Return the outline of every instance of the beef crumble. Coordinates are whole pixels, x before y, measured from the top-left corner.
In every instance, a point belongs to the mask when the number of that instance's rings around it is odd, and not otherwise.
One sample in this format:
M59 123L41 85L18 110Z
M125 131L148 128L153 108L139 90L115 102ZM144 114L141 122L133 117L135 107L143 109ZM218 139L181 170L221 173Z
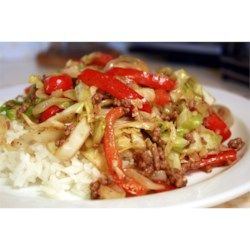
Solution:
M228 143L228 147L234 149L236 149L238 151L243 148L244 144L245 145L244 141L240 138L234 138L236 139L231 139Z
M185 135L183 136L185 140L186 138L187 142L188 140L190 144L195 143L195 140L192 134L193 133L186 133L187 134L183 134Z
M56 141L55 140L55 145L58 147L62 146L65 142L67 138L67 136L68 138L74 129L75 129L76 125L74 122L66 126L65 131L64 129L64 134L63 138L61 138Z
M151 150L144 151L142 150L136 150L134 153L134 160L135 166L140 173L145 176L149 178L153 175L154 172L160 170L164 170L166 173L167 178L166 183L168 185L172 185L179 188L184 186L187 184L187 180L185 176L184 177L185 172L180 169L173 168L169 166L168 166L164 152L163 148L155 144L154 143L151 149Z
M27 111L28 107L29 109L30 104L28 103L23 103L19 109L17 110L16 114L17 118L20 118L22 114L26 111Z
M157 127L153 130L152 137L153 142L159 142L160 141L161 131L160 127Z
M107 177L100 178L96 181L91 183L90 186L90 195L91 199L99 199L100 197L99 193L99 189L101 185L110 186L108 185L113 185L114 183L113 178L112 180L111 176L107 176Z

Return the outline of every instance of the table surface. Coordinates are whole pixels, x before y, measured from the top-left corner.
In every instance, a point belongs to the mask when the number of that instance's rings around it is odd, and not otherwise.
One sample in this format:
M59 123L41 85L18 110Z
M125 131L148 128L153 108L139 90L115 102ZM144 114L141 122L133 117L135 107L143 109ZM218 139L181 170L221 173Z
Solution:
M175 69L181 68L185 68L189 73L197 78L200 82L206 86L209 86L228 91L241 96L245 98L249 99L250 95L249 86L229 80L226 81L222 79L218 70L200 67L199 66L181 65L170 63L157 59L148 61L148 58L143 58L147 61L152 68L163 65L167 65ZM0 60L0 89L5 88L27 82L27 80L30 74L42 74L47 73L53 71L53 69L39 66L34 58L30 58L23 60ZM215 207L217 208L250 208L250 191L247 194L225 203ZM142 57L140 54L140 59Z

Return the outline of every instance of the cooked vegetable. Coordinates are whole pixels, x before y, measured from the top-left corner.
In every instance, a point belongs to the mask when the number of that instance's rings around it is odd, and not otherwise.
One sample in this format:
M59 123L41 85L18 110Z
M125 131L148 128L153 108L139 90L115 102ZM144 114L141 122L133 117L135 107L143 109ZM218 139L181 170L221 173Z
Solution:
M57 113L61 112L63 110L58 107L54 105L55 106L51 106L42 113L41 118L41 122L45 122L48 119L53 116Z
M61 74L63 75L51 76L47 77L44 82L44 86L45 92L46 94L50 94L55 91L60 89L64 91L68 90L73 88L73 84L72 79L69 75L65 74Z
M105 130L106 122L105 124L105 119L103 118L99 120L96 125L94 130L93 137L93 144L96 145L100 144L102 140Z
M232 150L224 151L222 151L215 155L209 155L208 157L204 158L202 158L198 165L200 167L198 167L199 169L204 168L208 166L210 167L214 167L223 166L228 164L228 162L235 162L237 159L237 151L233 149Z
M99 169L103 171L107 170L106 169L106 165L105 160L102 153L97 149L91 148L90 148L82 152L82 153L85 158L91 162L95 166Z
M126 175L135 180L142 185L148 190L160 190L164 189L164 186L156 183L152 181L144 176L140 174L134 169L129 169L129 168L125 170Z
M161 106L166 104L170 102L170 97L168 93L168 92L163 89L156 89L155 92L155 101L156 105L157 105Z
M186 174L193 170L210 171L213 167L228 166L237 161L237 152L245 146L241 138L232 139L227 145L221 144L231 137L230 127L233 121L232 115L228 109L214 105L215 100L195 78L191 76L183 69L176 70L166 67L160 68L154 73L145 62L138 59L125 56L115 57L98 51L85 56L79 61L69 60L64 68L47 76L30 75L29 81L32 85L26 88L23 95L5 102L0 108L0 142L6 150L18 150L30 154L31 160L37 153L32 150L32 146L48 149L50 162L56 160L51 168L55 172L53 176L47 176L52 186L63 185L63 190L71 190L75 194L83 196L88 184L89 189L87 194L93 199L115 199L168 191L186 186L187 182ZM39 172L38 179L43 186L45 176L40 176L41 166L34 172ZM16 132L21 124L25 132L20 134ZM56 176L60 173L62 178L58 181ZM37 179L28 180L33 184ZM52 195L58 193L57 188Z
M52 106L56 106L62 109L64 108L64 109L68 107L70 103L69 104L69 99L65 98L62 98L52 97L50 98L45 100L40 103L33 108L33 115L36 116L42 113Z
M118 192L117 189L115 189L111 187L103 185L101 185L99 189L100 200L101 199L113 199L124 198L126 197L126 193L121 188Z
M131 79L137 83L144 86L150 87L155 89L159 89L172 90L175 86L175 80L173 80L168 77L163 77L151 74L145 72L130 68L122 68L114 67L106 72L108 73L106 74L113 76L127 77L127 78Z
M62 146L57 149L56 155L59 159L64 161L67 160L71 159L78 151L84 143L90 133L90 127L88 123L87 122L85 117L83 117L78 123L74 130L73 131Z
M122 166L122 161L119 155L115 140L114 131L114 122L125 114L122 108L118 107L113 109L107 114L106 119L106 126L103 143L104 143L104 150L106 159L109 167L109 171L112 176L113 176L115 181L117 185L121 186L128 194L135 196L142 195L146 193L147 191L145 187L136 181L132 178L128 178L125 173Z
M205 127L206 127L211 130L220 135L223 137L223 141L227 140L231 135L231 131L230 130L227 126L224 121L219 118L215 113L211 113L208 117L204 118L204 123Z
M116 79L111 76L101 72L94 70L90 69L86 69L78 76L78 80L79 79L84 83L91 86L93 85L102 90L111 94L120 100L129 99L127 100L132 100L136 99L141 100L141 103L139 109L144 111L147 112L151 112L151 108L150 105L147 100L140 95L132 89L127 86L117 79Z
M213 105L212 107L214 111L221 119L222 120L224 121L229 128L233 125L234 120L232 114L228 108L222 105L220 105L216 104L218 105Z
M35 142L47 144L47 143L56 141L57 140L62 137L63 133L63 130L59 130L54 128L48 128L41 131L35 131L35 130L28 133L26 133L17 139L13 141L12 145L17 145L20 143L28 145Z
M114 57L109 54L107 54L99 52L95 52L91 54L83 57L82 60L85 64L90 65L95 65L103 67L109 62L113 59L113 58Z
M125 68L131 68L139 70L145 72L150 73L150 69L148 65L143 61L137 58L135 58L124 56L119 56L119 57L112 60L106 65L105 70L106 71L114 67Z

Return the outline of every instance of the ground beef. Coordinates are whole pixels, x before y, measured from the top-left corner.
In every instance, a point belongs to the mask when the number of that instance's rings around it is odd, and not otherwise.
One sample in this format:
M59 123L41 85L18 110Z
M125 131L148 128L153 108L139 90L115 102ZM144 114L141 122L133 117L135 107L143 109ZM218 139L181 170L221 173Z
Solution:
M66 126L64 133L64 134L63 138L61 138L55 141L55 145L58 147L61 147L65 142L68 136L70 136L70 135L75 128L76 126L76 125L74 122L70 124L71 125Z
M165 184L172 185L179 188L187 185L187 180L185 176L185 172L181 169L171 168L167 163L163 149L155 144L154 143L151 150L144 151L140 150L135 151L134 154L134 158L135 166L140 173L145 176L150 178L152 176L155 171L164 170L166 173L167 179Z
M202 136L201 138L201 142L204 146L205 144L206 146L207 142Z
M23 113L29 108L30 104L29 103L25 103L23 104L22 104L20 108L17 110L16 114L17 118L20 118Z
M60 147L64 144L66 139L64 138L60 139L59 139L55 141L55 145L58 147Z
M180 112L177 106L173 104L171 110L172 108L172 112L170 114L166 114L164 110L162 110L160 116L162 120L167 121L172 121L176 120L176 119L178 116Z
M64 134L66 137L70 135L74 129L75 129L76 125L75 123L71 123L70 125L66 126L66 128L64 132Z
M187 177L186 179L185 172L181 169L174 168L168 167L167 166L166 171L167 177L170 185L172 185L178 188L180 188L186 186L187 182Z
M169 121L170 120L170 116L165 113L161 113L161 115L160 116L163 121Z
M27 102L28 102L32 104L36 104L35 103L37 99L36 92L35 91L31 91L28 98Z
M92 100L92 104L94 105L98 105L102 100L106 99L110 99L113 97L110 94L100 90L97 90L95 94L93 95Z
M170 115L170 120L176 120L176 118L177 118L179 114L179 110L175 109Z
M125 113L129 113L132 106L131 102L132 101L128 99L120 100L116 98L114 98L113 103L113 105L118 107L119 106L123 107Z
M92 100L92 104L94 105L99 104L102 100L104 96L104 94L102 92L98 91L93 95Z
M100 187L101 183L100 180L98 180L90 184L90 193L91 199L97 199L99 198L99 194L98 191Z
M228 142L228 147L234 149L236 149L238 151L243 148L244 144L245 145L244 141L240 138L236 138L231 140Z
M6 104L7 107L11 108L15 107L15 105L12 101L8 101Z
M201 169L200 162L201 161L197 161L193 162L189 161L190 162L184 163L182 164L182 168L185 173L188 173L189 172L198 170L203 171L207 173L210 173L211 172L213 167L209 166L203 167Z
M100 108L98 104L94 104L93 107L93 112L96 116L100 111Z
M158 142L160 140L161 132L160 127L156 127L153 131L152 138L153 142Z
M90 193L91 199L99 199L100 197L98 191L99 193L99 189L101 185L109 186L114 184L114 181L112 177L110 176L105 176L107 177L100 178L96 181L91 183L90 186Z
M149 150L144 151L142 150L136 150L134 153L134 162L136 167L141 173L147 177L151 176L155 170L154 167L152 152Z
M115 98L114 97L113 104L115 106L121 106L121 101L119 99Z
M135 165L136 167L137 168L143 172L147 173L146 176L150 176L153 173L154 169L154 165L152 152L149 150L144 151L142 150L136 150L134 153L134 157L133 155Z
M198 170L200 168L200 164L197 163L199 162L193 162L189 161L187 162L182 164L181 166L184 172L190 172L188 171Z
M167 165L167 164L164 152L162 148L157 146L156 144L153 144L151 151L152 152L154 165L155 170L162 170L166 169Z
M195 143L195 139L194 139L192 134L191 133L187 133L183 136L185 140L186 138L187 142L188 140L190 144Z

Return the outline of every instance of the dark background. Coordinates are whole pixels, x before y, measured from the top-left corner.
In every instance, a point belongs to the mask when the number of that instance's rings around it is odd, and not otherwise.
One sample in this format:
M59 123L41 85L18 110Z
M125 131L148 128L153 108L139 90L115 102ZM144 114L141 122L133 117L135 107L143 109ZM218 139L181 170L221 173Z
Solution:
M202 67L206 67L219 69L223 79L232 79L244 84L249 84L249 54L250 42L101 42L82 42L52 42L48 50L38 55L37 59L40 64L47 66L61 67L70 58L79 59L82 55L90 53L94 51L100 51L116 55L123 54L140 53L144 56L149 56L152 58L159 58L170 62L183 64L196 65Z

